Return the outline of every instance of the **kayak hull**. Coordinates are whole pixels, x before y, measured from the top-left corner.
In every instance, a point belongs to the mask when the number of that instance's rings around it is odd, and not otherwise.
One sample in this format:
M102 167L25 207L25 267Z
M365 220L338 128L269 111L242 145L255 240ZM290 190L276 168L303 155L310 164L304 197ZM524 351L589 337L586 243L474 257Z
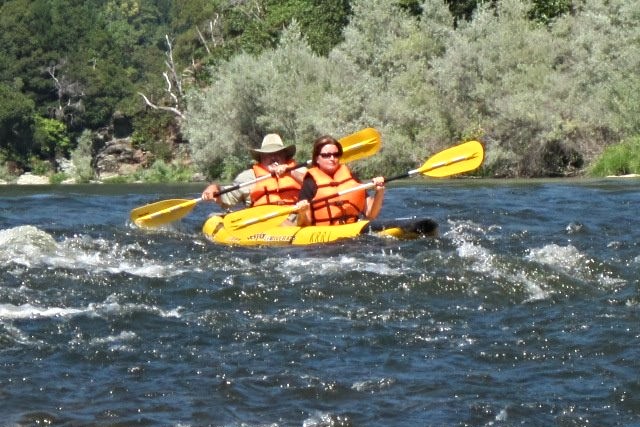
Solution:
M297 245L309 245L330 243L343 239L354 238L363 234L371 234L382 237L389 237L401 239L413 239L421 237L438 237L438 226L436 222L430 219L405 219L385 221L360 221L355 223L330 226L309 226L305 227L291 226L283 226L275 227L246 236L235 235L224 228L223 216L212 216L203 224L203 234L209 241L219 244L245 246L274 246Z

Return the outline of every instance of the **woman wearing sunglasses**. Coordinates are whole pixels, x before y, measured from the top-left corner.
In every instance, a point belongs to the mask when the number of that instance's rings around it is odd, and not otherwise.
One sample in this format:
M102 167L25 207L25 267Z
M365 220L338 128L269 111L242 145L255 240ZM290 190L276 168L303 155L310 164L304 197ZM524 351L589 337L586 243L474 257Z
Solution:
M315 140L313 148L312 165L307 172L303 180L298 203L299 212L297 223L302 226L311 225L334 225L355 222L361 218L372 219L376 218L382 206L385 186L384 177L377 177L372 180L375 185L375 196L368 196L366 190L357 190L331 198L327 197L362 184L353 174L347 166L339 162L343 152L341 144L331 136L323 136ZM315 204L310 202L322 198L329 198Z

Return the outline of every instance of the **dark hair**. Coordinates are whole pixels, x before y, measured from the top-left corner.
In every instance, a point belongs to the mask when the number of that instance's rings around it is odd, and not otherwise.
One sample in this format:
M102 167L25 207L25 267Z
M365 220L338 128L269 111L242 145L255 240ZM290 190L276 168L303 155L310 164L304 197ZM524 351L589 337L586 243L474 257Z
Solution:
M314 141L312 159L312 165L317 167L317 158L322 148L327 145L334 145L338 148L338 152L341 157L343 153L343 149L340 143L334 138L330 136L326 135L318 138Z

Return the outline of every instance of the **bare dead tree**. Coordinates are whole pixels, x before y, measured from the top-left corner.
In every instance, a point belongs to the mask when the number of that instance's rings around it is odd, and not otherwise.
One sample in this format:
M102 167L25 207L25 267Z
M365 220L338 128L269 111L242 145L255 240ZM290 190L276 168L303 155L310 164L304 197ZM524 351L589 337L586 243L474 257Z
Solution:
M258 21L263 21L264 9L260 0L252 0L252 1L245 2L249 4L244 4L246 7L239 9L251 19L254 19Z
M172 100L173 106L159 106L150 101L146 95L138 91L138 93L144 100L146 104L151 108L171 112L181 118L185 117L180 108L184 94L182 84L182 80L177 71L173 56L172 44L167 34L165 36L168 48L169 49L165 53L166 58L165 63L168 71L164 71L162 74L165 79L167 85L166 90L167 95Z
M171 74L171 79L169 77L165 71L163 74L168 83L168 88L167 90L177 102L177 98L171 90L171 80L175 83L178 93L181 97L184 95L182 86L182 82L177 73L175 64L173 59L173 55L172 44L167 34L165 37L168 46L168 50L165 54L167 58L165 64Z
M209 29L211 40L214 44L214 47L220 46L224 45L224 33L222 27L221 17L217 12L214 19L209 21Z
M210 48L209 48L207 40L205 39L198 26L196 26L196 30L200 39L206 50L209 55L211 54Z
M57 92L58 104L56 108L54 113L55 117L59 119L64 116L63 108L61 103L63 94L62 89L62 85L60 81L56 76L58 64L52 64L47 68L47 72L52 79Z
M221 19L220 15L216 12L214 19L210 19L207 24L208 24L205 33L208 33L210 40L208 40L198 26L196 26L196 30L199 38L204 47L209 55L211 54L210 43L214 48L219 46L224 45L224 40L223 31L221 27Z
M58 78L58 70L65 67L65 61L62 60L58 63L52 64L47 67L46 71L53 81L54 87L56 88L58 105L52 112L52 116L59 120L64 120L68 123L73 123L76 112L84 112L84 106L82 100L84 93L79 82L71 82L63 76Z
M138 93L144 100L146 104L150 107L154 109L162 110L166 111L171 112L180 117L183 118L185 117L183 113L178 109L174 107L162 106L160 106L156 105L149 100L143 93L139 92Z

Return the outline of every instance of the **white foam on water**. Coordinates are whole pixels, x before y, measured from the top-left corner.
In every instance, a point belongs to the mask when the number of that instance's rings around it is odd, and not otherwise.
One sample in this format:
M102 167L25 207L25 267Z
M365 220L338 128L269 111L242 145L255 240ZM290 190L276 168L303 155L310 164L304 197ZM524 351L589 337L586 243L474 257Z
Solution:
M366 261L362 259L347 255L339 255L330 257L318 257L298 259L287 259L283 261L279 258L276 268L290 275L302 275L313 274L322 275L336 273L342 273L346 271L354 271L374 273L378 275L391 276L397 276L407 273L385 262L384 257L376 256L376 262Z
M0 264L3 266L11 262L25 266L30 267L38 263L38 259L44 253L50 253L56 250L57 244L52 236L34 226L27 225L6 229L0 230Z
M145 304L131 303L121 303L117 295L109 295L104 302L98 303L91 303L84 307L71 307L41 306L33 305L28 303L19 305L11 304L0 304L0 319L5 320L52 318L67 318L80 315L87 315L100 317L127 314L134 312L148 312L164 318L181 318L183 309L179 307L169 310L163 310L155 306Z
M450 222L451 228L442 236L450 239L456 247L456 252L459 257L471 262L470 267L473 271L483 273L489 273L495 270L495 256L488 249L483 247L480 243L482 239L486 239L487 231L479 225L469 221L461 221L459 222Z
M138 244L122 245L102 239L95 239L88 236L73 236L58 242L51 235L36 227L28 225L0 230L0 266L20 265L28 268L37 267L46 267L88 271L92 273L107 273L111 274L126 273L136 276L153 278L166 277L173 277L183 274L186 270L179 268L170 263L159 263L150 259L145 259L143 250Z
M169 310L163 310L157 307L146 304L132 303L127 302L123 303L119 301L120 297L117 295L113 294L108 296L104 302L100 303L90 303L86 309L93 314L99 316L110 316L123 314L127 314L135 312L145 312L152 313L160 317L167 318L181 318L183 309L179 307Z
M137 334L131 331L123 331L117 335L111 335L104 337L95 338L91 339L90 343L95 345L117 343L117 342L130 341L137 339Z
M36 344L41 344L41 341L35 340L15 326L10 322L1 322L0 324L8 336L10 336L15 343L23 345Z
M549 244L539 248L529 249L526 259L530 261L539 263L550 267L555 270L583 281L590 281L606 287L611 287L620 286L627 283L624 279L613 277L606 273L593 271L596 266L596 261L590 258L572 245L563 246L555 244Z
M123 352L128 352L133 351L133 348L128 344L136 341L138 339L138 335L131 331L123 331L116 335L109 335L102 337L91 338L86 344L90 347L106 347L112 350ZM84 346L85 343L81 337L76 337L71 340L70 344L76 346Z
M358 381L352 384L351 389L360 392L365 392L372 393L377 392L389 387L393 386L397 381L393 378L382 378L377 380L373 379L369 380Z
M529 249L529 253L526 258L531 261L550 266L565 273L570 273L577 270L581 270L586 261L586 257L578 251L578 249L571 245L565 246L560 246L556 244L550 244L541 248L535 249Z
M500 227L493 226L485 229L481 226L470 221L462 221L458 222L450 222L451 228L443 237L450 238L456 247L456 254L469 265L468 269L476 273L486 274L490 277L518 285L526 292L527 296L525 302L549 298L549 292L544 289L544 283L540 283L540 279L528 276L509 262L498 258L495 254L481 244L483 240L493 240L490 232L501 231Z
M79 314L85 312L82 309L54 307L40 307L29 304L16 305L10 304L0 304L0 319L33 319L42 318L67 317Z

